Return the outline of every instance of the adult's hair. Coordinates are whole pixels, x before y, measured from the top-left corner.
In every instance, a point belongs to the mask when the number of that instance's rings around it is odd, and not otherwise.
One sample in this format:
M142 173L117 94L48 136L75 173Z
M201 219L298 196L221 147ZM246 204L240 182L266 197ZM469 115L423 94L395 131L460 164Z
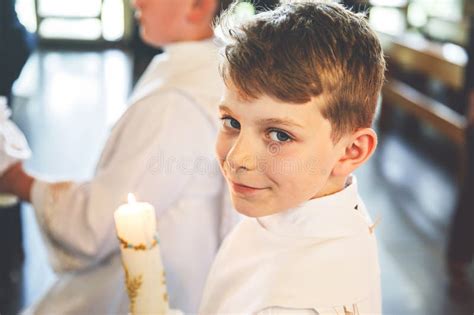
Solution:
M332 128L332 138L335 143L344 135L359 128L371 126L379 94L384 80L385 64L380 42L363 15L354 13L338 4L313 1L293 1L282 4L274 10L261 13L237 26L233 25L231 12L224 14L220 22L227 44L225 48L225 59L222 69L222 74L227 85L237 88L241 97L253 100L264 94L285 102L300 104L315 100L324 118L330 121Z
M256 13L258 13L274 9L280 4L280 0L219 0L219 5L215 15L216 18L220 16L222 12L226 11L231 5L232 4L236 4L242 2L246 2L250 3L254 6Z
M218 5L215 14L215 18L216 18L220 17L221 13L226 11L227 10L234 0L218 0Z

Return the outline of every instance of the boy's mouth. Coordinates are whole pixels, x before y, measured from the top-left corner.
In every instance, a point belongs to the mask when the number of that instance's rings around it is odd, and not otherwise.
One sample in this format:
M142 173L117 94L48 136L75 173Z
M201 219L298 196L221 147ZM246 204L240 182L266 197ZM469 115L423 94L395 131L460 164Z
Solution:
M239 183L233 182L235 181L230 181L230 185L231 189L234 193L242 195L246 195L246 196L255 194L259 192L268 189L265 187L266 188L262 188L254 187L250 186Z

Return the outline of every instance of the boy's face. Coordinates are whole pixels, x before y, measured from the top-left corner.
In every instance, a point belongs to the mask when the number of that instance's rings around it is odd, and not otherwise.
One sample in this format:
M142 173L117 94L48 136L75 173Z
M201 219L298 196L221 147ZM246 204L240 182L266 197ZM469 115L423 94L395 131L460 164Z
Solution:
M132 0L133 4L136 9L136 15L140 25L141 31L141 35L144 41L155 46L159 46L179 40L180 31L183 27L189 5L193 0Z
M281 102L264 95L255 100L242 100L235 89L231 85L226 90L220 109L222 124L218 137L216 148L222 171L229 185L234 206L242 214L253 217L258 217L273 214L296 206L310 199L332 193L338 190L331 174L336 162L341 158L345 149L341 142L334 144L331 139L331 127L329 121L322 116L318 108L317 100L303 104L294 104Z

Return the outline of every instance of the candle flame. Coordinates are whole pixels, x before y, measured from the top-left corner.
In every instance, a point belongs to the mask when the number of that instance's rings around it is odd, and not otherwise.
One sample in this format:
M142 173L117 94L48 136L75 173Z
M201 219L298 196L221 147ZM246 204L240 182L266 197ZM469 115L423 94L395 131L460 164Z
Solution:
M131 193L129 193L128 196L128 203L131 204L136 203L136 199L134 195Z

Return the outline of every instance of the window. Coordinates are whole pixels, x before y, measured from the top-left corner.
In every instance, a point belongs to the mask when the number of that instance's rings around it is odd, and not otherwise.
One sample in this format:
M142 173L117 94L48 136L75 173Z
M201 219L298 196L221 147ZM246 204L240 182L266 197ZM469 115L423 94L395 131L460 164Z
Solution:
M464 11L465 5L464 1L470 0L370 0L372 7L370 13L370 20L372 25L379 31L394 35L399 35L407 31L415 31L423 34L430 38L445 42L453 42L465 45L467 41L467 24L466 15Z
M129 1L116 0L17 0L16 6L19 17L28 30L33 31L37 31L40 38L47 39L59 39L93 41L101 40L108 41L120 41L126 36L126 14L130 13L128 6Z

